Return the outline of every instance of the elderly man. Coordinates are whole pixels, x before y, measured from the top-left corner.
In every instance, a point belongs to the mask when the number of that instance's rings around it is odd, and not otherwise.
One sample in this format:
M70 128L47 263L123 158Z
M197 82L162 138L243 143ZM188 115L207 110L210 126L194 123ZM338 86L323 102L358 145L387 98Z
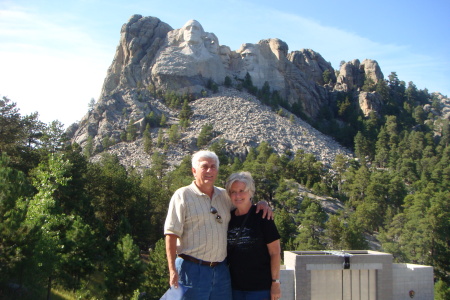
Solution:
M218 175L219 160L215 152L205 151L199 151L192 156L192 171L195 179L191 185L178 189L174 194L170 202L164 229L166 237L166 251L170 275L170 285L178 288L178 281L189 288L185 294L184 299L203 300L201 299L226 300L231 299L231 285L229 271L225 262L227 245L227 232L232 204L225 190L214 185ZM267 218L272 218L272 213L265 202L259 204L265 211L264 216L269 211Z

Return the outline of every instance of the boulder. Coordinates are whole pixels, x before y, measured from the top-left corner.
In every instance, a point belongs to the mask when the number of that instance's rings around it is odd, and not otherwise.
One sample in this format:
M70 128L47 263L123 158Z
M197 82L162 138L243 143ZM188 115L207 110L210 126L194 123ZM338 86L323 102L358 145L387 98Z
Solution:
M376 93L362 92L360 92L358 98L359 105L363 113L366 117L372 112L376 113L378 115L382 106L382 103L380 95Z
M358 58L349 62L342 64L339 73L336 84L334 90L339 91L347 92L357 90L361 88L364 84L365 78L371 78L375 85L379 80L385 79L378 64L375 60L366 59L361 64Z

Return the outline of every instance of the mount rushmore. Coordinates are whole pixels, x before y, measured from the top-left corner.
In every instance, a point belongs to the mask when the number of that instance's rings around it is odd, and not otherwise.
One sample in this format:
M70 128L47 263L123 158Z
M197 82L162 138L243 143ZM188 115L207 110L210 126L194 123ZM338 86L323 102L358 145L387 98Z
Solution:
M169 90L181 93L200 93L204 88L208 80L212 80L218 84L222 84L227 76L234 80L243 79L248 72L255 86L261 88L266 82L291 104L300 102L306 115L314 117L322 106L329 102L329 91L335 90L348 91L362 86L365 76L371 77L375 83L384 78L377 61L367 60L360 63L357 59L342 66L340 76L336 78L334 70L329 62L326 62L320 54L308 48L288 53L288 44L278 39L261 40L258 44L245 43L235 52L225 45L220 45L218 39L214 33L205 32L201 24L195 20L188 21L182 28L173 30L170 26L156 18L135 15L122 27L120 42L112 64L108 71L100 98L111 94L121 88L136 87L140 84L159 90ZM326 70L329 72L333 86L326 86L322 75Z
M139 147L140 139L130 143L122 143L120 136L126 129L131 119L135 122L141 134L145 127L145 117L152 113L166 116L169 125L178 123L178 112L168 107L156 95L156 91L194 95L199 99L189 103L193 113L191 126L181 134L181 142L171 148L173 162L179 161L183 156L196 150L194 141L201 129L200 125L208 123L214 115L214 131L218 134L215 139L226 138L227 149L234 153L246 153L248 147L257 145L262 141L268 141L278 152L302 149L317 156L320 160L330 162L337 153L350 153L345 149L295 116L295 122L281 122L276 118L271 118L265 113L251 114L253 118L245 118L247 130L239 136L233 135L228 132L237 129L228 125L235 123L242 128L241 120L232 117L232 111L224 111L219 101L234 101L236 106L241 106L247 101L258 101L248 93L224 87L224 82L228 79L235 87L250 74L253 85L260 89L267 84L291 105L299 105L306 117L313 119L323 106L331 105L337 91L352 92L365 115L378 110L381 102L378 94L360 91L367 77L375 84L384 78L377 61L367 59L361 62L357 59L343 64L338 72L318 53L310 49L305 49L289 52L287 43L276 38L262 40L255 44L245 42L237 51L220 44L218 38L214 33L206 32L198 21L190 20L181 28L175 29L155 17L145 17L134 14L122 27L120 41L111 65L108 70L98 101L79 123L69 127L67 132L72 141L84 147L91 138L96 153L104 151L114 152L125 160L136 159L145 166L149 158ZM205 91L208 82L213 82L220 87L217 95ZM298 138L296 127L300 127L308 142ZM113 141L114 146L106 146L101 142L106 138ZM155 140L159 129L151 128L152 135ZM262 104L252 110L264 109ZM236 107L229 103L228 110ZM326 83L324 73L329 75Z

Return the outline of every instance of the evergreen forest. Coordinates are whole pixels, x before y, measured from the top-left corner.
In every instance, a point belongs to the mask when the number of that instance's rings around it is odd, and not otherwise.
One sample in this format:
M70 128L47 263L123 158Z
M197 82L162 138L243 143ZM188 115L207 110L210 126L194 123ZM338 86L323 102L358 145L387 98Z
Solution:
M5 97L0 100L0 299L159 299L168 287L168 275L163 236L163 225L169 200L174 191L192 181L191 156L186 156L178 167L170 170L165 153L168 143L176 142L180 132L189 125L188 100L183 105L183 123L170 129L161 127L157 142L152 142L144 131L145 148L152 161L152 166L143 172L123 167L116 156L104 152L100 161L91 162L86 151L68 141L62 124L58 120L44 125L37 114L21 115L16 103ZM316 120L310 122L319 130L333 137L342 144L354 150L355 158L351 159L337 155L333 166L326 166L310 154L301 151L278 154L265 142L250 150L245 158L234 157L226 153L223 139L210 144L211 128L205 128L197 146L217 152L220 159L218 186L222 186L230 173L242 170L251 171L256 183L255 201L264 200L273 208L283 250L345 250L370 249L369 236L380 244L377 250L394 254L394 261L434 266L435 282L435 299L450 299L450 121L424 111L423 106L428 103L437 111L441 110L438 100L426 90L418 90L412 82L407 85L392 72L388 79L375 84L366 81L363 89L381 94L384 103L382 114L365 117L357 108L357 104L350 93L337 93L334 106L324 108ZM308 189L315 195L334 199L343 203L344 208L333 214L326 214L317 197L299 191L299 186ZM274 92L267 100L275 110L287 103L276 103L277 96ZM247 85L264 99L266 92L255 90L250 81ZM293 113L301 115L301 108L287 107Z

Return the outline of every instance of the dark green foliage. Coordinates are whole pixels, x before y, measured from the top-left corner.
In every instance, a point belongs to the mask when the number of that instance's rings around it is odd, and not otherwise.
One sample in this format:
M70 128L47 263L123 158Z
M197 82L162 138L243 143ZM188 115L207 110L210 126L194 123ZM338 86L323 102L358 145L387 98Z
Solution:
M160 126L159 125L161 122L161 116L157 115L152 111L145 117L146 124L150 125L151 128L155 128Z
M91 179L88 183L86 187L91 198L93 206L96 207L96 216L104 225L109 235L116 238L118 233L120 222L123 216L127 217L128 211L135 199L135 184L128 175L126 170L119 162L118 157L104 153L101 162L96 164L90 164L87 171L88 175Z
M133 294L135 290L139 288L144 278L144 273L145 267L140 258L138 247L134 243L130 235L126 234L118 243L108 264L106 274L105 283L107 290L107 294L108 298L115 299L119 298L126 299L130 298Z
M210 124L205 124L207 125L203 125L201 130L197 139L197 145L200 149L201 148L207 144L213 137L213 126Z
M361 89L366 92L372 92L376 90L376 85L374 81L370 75L370 73L369 72L369 76L365 75L364 83Z
M287 210L283 208L284 209L277 210L275 217L275 223L280 234L281 238L280 240L281 244L281 248L285 251L294 250L294 246L293 241L297 233L297 229L295 223L291 214Z
M323 243L323 230L324 224L327 218L326 214L321 207L319 203L310 199L306 197L302 202L301 213L300 217L301 221L301 226L299 230L298 234L294 242L296 246L296 250L324 250L325 246Z
M149 255L149 261L145 273L145 280L143 285L146 291L145 299L151 299L158 300L164 294L168 287L169 278L169 274L167 265L167 261L165 249L165 243L164 239L159 239L154 248L150 250Z
M158 147L162 147L162 146L164 142L164 132L162 128L159 128L158 133L156 146Z
M112 144L113 146L113 142L110 138L110 137L107 136L103 138L102 141L102 145L104 150L108 149Z
M39 148L41 144L40 139L46 126L43 122L39 121L37 112L27 116L21 116L17 107L16 109L16 103L10 101L10 99L3 97L0 101L0 154L6 153L10 158L11 165L16 167L25 172L37 166L40 154L34 150Z
M165 127L167 124L167 118L164 113L163 115L162 113L159 125L161 127Z
M218 91L218 86L212 79L208 79L206 87L214 93L217 93Z
M49 286L74 291L82 298L129 298L137 291L158 300L167 286L167 270L163 239L163 225L169 200L176 189L191 183L193 179L189 155L174 170L168 171L168 159L160 147L168 147L163 128L159 128L156 147L149 147L149 130L160 126L162 117L151 113L146 117L147 127L143 137L151 158L151 167L141 174L120 164L117 157L106 155L96 164L86 159L101 149L94 149L91 137L82 150L76 143L67 147L60 123L56 122L46 126L37 119L37 115L22 117L13 103L3 97L0 118L0 234L0 289L10 283L25 286L35 298L44 298ZM450 147L450 122L423 112L423 104L428 103L438 110L438 102L426 90L420 91L410 82L407 87L393 72L387 81L378 81L374 91L382 96L383 108L379 115L364 116L356 108L356 99L349 93L337 93L335 102L321 110L316 126L357 151L358 160L338 155L331 167L323 164L312 154L301 151L280 155L266 142L248 149L248 155L229 156L227 141L217 138L209 147L218 154L221 163L218 186L222 186L230 173L242 170L251 171L256 183L255 201L266 200L275 211L275 221L281 234L282 250L306 249L368 249L365 235L377 233L383 251L393 253L395 261L432 265L437 278L436 299L445 299L448 293L450 265L449 231ZM331 196L343 201L345 208L327 216L314 196L298 191L307 187L316 195ZM277 110L289 107L267 83L255 94ZM173 96L170 101L181 107L179 119L188 120L190 113L187 96L180 97L180 102ZM213 137L212 125L207 125L204 131L204 147ZM291 107L299 115L303 113L300 101ZM148 261L139 257L139 251L146 253L151 249ZM167 140L174 142L172 130L167 130ZM104 149L110 143L104 140ZM251 88L249 76L246 83ZM124 140L128 132L124 130Z
M180 126L183 128L187 128L189 125L190 116L191 117L193 113L189 105L187 100L185 99L181 110L178 117L179 117L180 121Z
M93 138L90 136L89 136L86 143L85 148L83 150L83 154L88 158L90 158L94 153L93 142ZM123 132L125 136L127 135L125 134L127 133Z
M224 80L224 83L225 87L229 87L228 88L232 86L232 81L230 77L228 76L226 76Z
M243 88L244 88L250 93L256 96L258 89L257 87L253 85L252 79L250 74L247 72L242 83Z
M179 130L179 129L178 125L174 124L170 127L169 131L168 136L169 134L169 142L173 144L177 143L181 137Z
M31 187L24 173L9 166L10 162L9 157L3 153L0 157L0 254L0 283L8 282L23 265L20 263L27 261L26 252L22 250L26 247L27 237L29 230L24 223L26 211L26 207L21 205L22 199L32 194Z
M145 153L150 154L153 146L153 143L151 135L149 123L148 125L147 123L146 127L145 132L144 130L143 137L144 149Z
M306 153L302 150L298 150L293 160L290 161L287 167L289 171L290 176L298 182L307 186L308 187L312 187L315 183L320 182L323 171L323 165L318 161L314 155L310 153Z
M135 120L132 118L131 118L126 129L126 140L129 142L134 141L137 137L137 133L138 127L137 129L137 124L135 124Z
M324 84L326 84L330 83L332 78L331 77L331 73L328 69L326 70L322 73L322 75Z
M445 300L450 299L450 288L449 284L446 284L443 280L439 280L435 285L434 290L434 300Z

